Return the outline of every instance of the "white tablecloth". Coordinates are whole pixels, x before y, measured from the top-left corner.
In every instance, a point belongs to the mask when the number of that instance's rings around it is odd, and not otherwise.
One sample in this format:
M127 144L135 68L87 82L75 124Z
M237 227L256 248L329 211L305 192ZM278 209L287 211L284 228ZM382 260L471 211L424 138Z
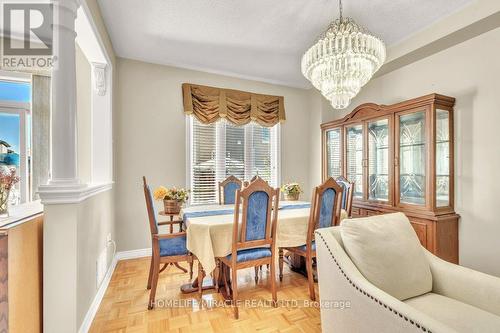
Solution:
M234 205L206 205L204 206L192 206L183 209L180 215L186 217L193 213L200 213L214 211L223 211L221 215L215 215L185 218L185 224L187 228L187 249L196 256L201 263L207 273L216 268L215 257L221 257L226 256L231 253L232 245L232 234L234 218L234 214L227 212L234 209ZM303 245L306 241L308 223L310 208L292 208L293 204L301 206L309 202L291 202L281 201L280 207L286 206L286 208L279 210L276 237L276 245L279 247L291 247Z

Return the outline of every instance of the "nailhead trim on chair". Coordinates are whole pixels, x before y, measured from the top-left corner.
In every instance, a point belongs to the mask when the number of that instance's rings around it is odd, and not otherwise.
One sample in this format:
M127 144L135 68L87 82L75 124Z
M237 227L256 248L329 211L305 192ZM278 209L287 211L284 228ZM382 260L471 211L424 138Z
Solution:
M325 240L321 234L316 232L316 233L322 240L335 263L338 268L343 275L350 284L358 291L369 298L373 300L381 306L393 313L397 315L423 331L424 332L432 333L433 332L418 323L395 310L378 299L360 288L350 279L341 267L337 261L331 250Z

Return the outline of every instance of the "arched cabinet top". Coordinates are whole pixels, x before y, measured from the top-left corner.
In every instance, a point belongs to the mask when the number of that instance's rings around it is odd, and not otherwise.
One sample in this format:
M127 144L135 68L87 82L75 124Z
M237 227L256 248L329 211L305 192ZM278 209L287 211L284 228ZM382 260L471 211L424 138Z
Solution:
M446 109L453 108L455 102L455 98L434 93L391 105L378 104L374 103L365 103L358 106L351 112L342 118L321 124L321 129L327 129L346 124L354 123L369 119L377 118L377 117L418 107L437 105Z

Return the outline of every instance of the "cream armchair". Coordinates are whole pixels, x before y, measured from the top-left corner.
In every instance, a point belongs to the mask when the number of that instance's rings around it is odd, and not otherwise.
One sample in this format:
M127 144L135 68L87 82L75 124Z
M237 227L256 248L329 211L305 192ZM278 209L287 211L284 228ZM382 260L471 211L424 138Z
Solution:
M419 295L407 298L392 295L371 283L365 276L372 276L379 285L384 283L374 278L369 269L374 267L373 262L369 266L365 266L350 257L359 254L346 248L342 231L351 220L347 220L341 226L316 230L316 235L320 304L321 308L322 332L479 332L500 332L500 279L469 269L443 261L418 245L423 254L422 258L427 262L431 280L427 290ZM404 215L390 214L396 219L407 220ZM367 242L358 236L362 231L356 230L355 239ZM390 289L392 294L397 294L391 284L384 289ZM373 218L357 219L369 224ZM389 243L387 251L395 250ZM400 283L396 280L388 282L394 284ZM363 267L364 275L357 266ZM385 228L379 223L376 228ZM414 274L407 267L408 274ZM384 262L385 253L380 259ZM401 260L400 254L395 255ZM387 256L390 261L390 252Z

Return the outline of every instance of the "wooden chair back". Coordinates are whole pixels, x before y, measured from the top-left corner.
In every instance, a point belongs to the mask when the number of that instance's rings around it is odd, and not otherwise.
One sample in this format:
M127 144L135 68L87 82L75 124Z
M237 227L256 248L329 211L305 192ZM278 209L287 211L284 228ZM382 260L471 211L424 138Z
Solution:
M341 186L330 176L325 182L314 189L311 205L311 210L309 218L308 231L306 244L310 244L314 239L314 232L316 229L334 226L340 224L342 194L343 190Z
M158 234L158 222L154 205L152 192L148 184L147 183L146 178L144 175L143 177L144 194L145 196L146 206L148 214L149 224L150 226L151 236Z
M256 247L261 247L270 246L273 250L276 230L279 200L279 189L274 189L265 181L259 178L243 189L236 192L236 198L233 229L233 235L232 258L236 258L236 252L241 249ZM241 202L241 214L240 213L240 206Z
M255 175L251 178L250 182L253 182L258 179L261 178L259 175Z
M254 175L251 179L250 181L244 181L243 183L243 187L247 187L251 182L253 182L258 179L261 179L261 177L257 175Z
M233 175L231 175L223 181L219 183L219 204L231 204L235 203L235 194L236 190L241 189L243 184L242 181Z
M346 178L342 176L338 176L336 180L339 185L343 188L341 206L342 210L343 208L347 213L350 218L352 211L353 198L354 188L354 182L351 182Z

